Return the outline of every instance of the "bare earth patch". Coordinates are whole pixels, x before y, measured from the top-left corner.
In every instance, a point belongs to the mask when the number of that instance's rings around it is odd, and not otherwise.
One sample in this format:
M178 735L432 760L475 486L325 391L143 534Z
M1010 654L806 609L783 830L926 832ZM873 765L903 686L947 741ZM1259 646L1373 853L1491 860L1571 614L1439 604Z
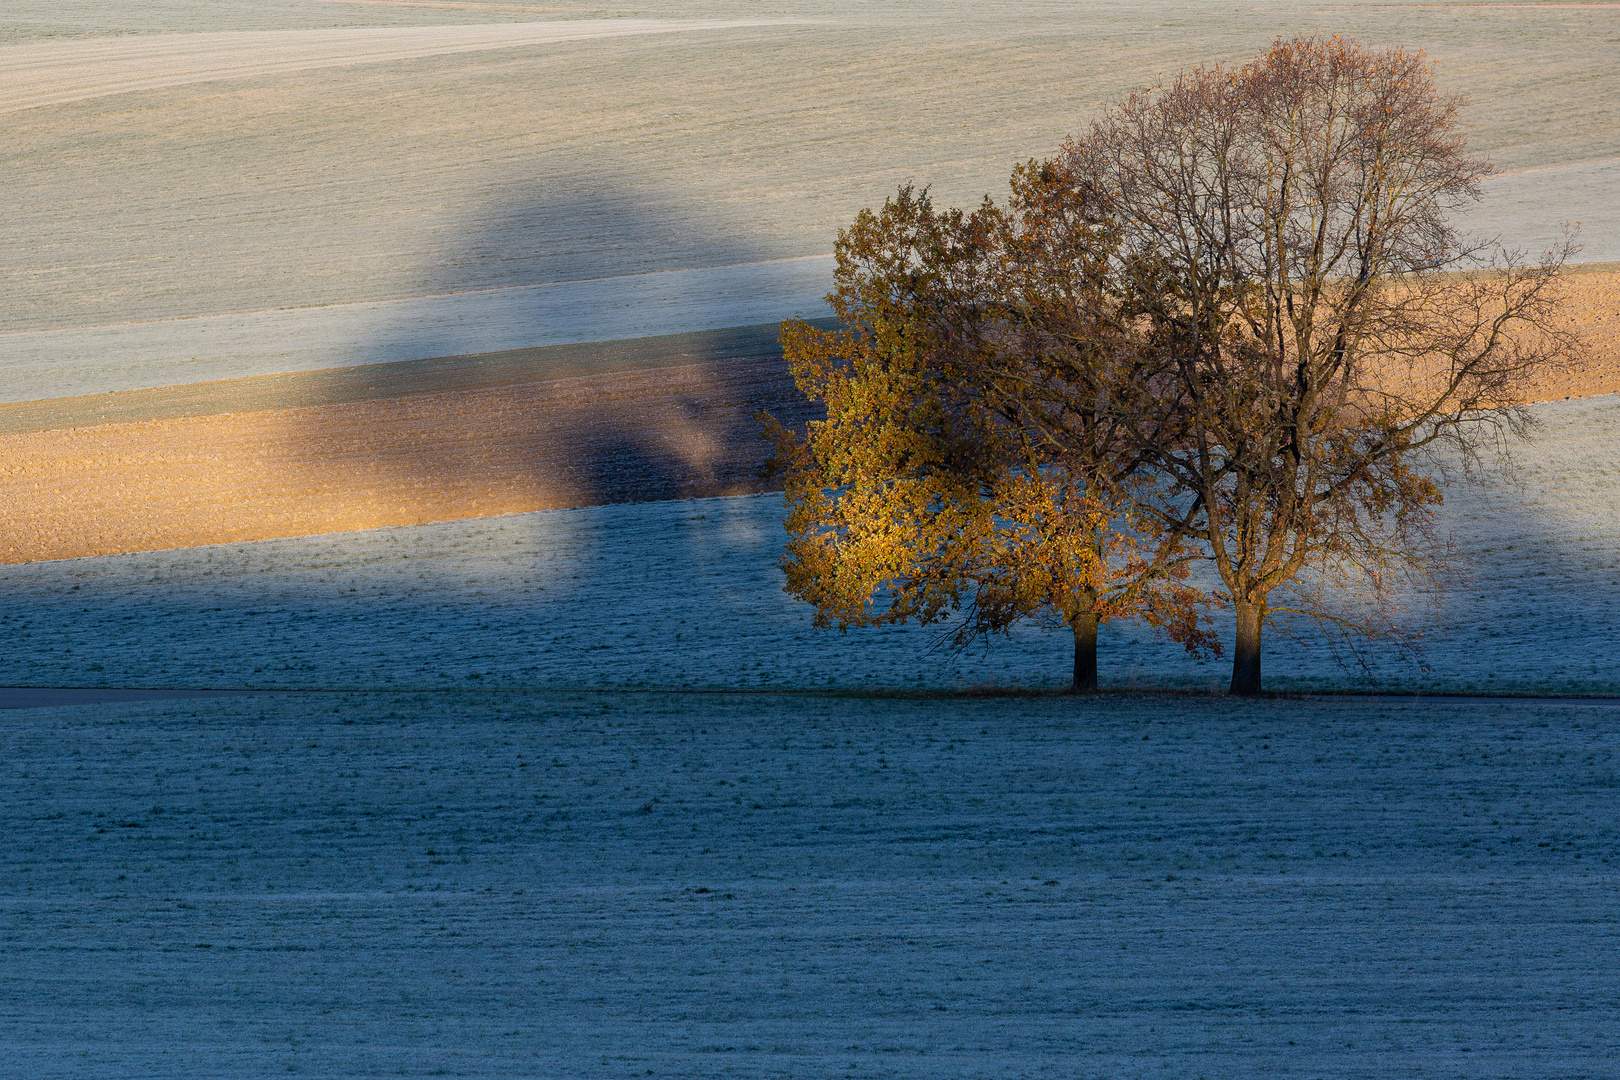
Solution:
M810 411L776 358L717 361L408 397L1 435L0 564L374 528L595 504L749 493L767 488L759 469L769 452L753 413L762 408L801 422Z
M763 408L794 424L813 416L772 348L734 343L720 350L707 341L692 363L693 351L671 348L664 360L638 353L630 370L570 355L562 367L507 365L495 385L481 385L458 368L450 390L423 393L424 375L404 364L412 379L348 394L323 386L319 403L105 423L84 412L83 402L33 403L0 410L0 514L0 563L16 563L404 525L574 506L758 492L773 486L760 472L769 451L754 415ZM1620 392L1620 271L1594 267L1569 278L1570 312L1592 349L1586 369L1549 377L1536 386L1539 401ZM131 416L198 411L145 394L105 395L99 416ZM179 389L197 398L226 383ZM273 378L233 383L245 387L273 386ZM65 422L81 426L50 426L53 407ZM368 369L353 369L355 382L365 384Z
M1568 316L1580 331L1589 348L1589 362L1584 370L1546 378L1538 384L1536 397L1541 401L1620 392L1620 268L1611 263L1577 268L1566 281Z

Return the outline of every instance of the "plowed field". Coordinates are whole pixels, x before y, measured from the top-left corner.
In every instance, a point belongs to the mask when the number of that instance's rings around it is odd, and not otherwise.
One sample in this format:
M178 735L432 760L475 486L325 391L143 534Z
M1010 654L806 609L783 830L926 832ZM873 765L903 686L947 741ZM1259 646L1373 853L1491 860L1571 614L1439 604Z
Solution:
M784 369L768 326L735 331L580 347L240 380L189 387L0 407L0 563L12 563L374 528L593 504L746 493L769 487L760 469L769 452L754 416L762 408L796 424L812 414ZM1545 401L1620 391L1620 274L1605 268L1571 277L1571 311L1592 347L1589 367L1543 379L1536 396Z

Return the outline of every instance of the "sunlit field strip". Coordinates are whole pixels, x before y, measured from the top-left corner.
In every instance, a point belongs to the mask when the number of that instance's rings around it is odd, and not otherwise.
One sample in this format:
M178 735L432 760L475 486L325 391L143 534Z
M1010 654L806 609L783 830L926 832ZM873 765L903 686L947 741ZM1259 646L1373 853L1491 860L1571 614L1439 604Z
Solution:
M723 30L784 24L784 20L640 20L586 20L462 26L346 28L309 30L219 32L38 43L0 47L0 114L68 104L100 97L228 80L283 76L316 69L412 60L455 53L640 35Z

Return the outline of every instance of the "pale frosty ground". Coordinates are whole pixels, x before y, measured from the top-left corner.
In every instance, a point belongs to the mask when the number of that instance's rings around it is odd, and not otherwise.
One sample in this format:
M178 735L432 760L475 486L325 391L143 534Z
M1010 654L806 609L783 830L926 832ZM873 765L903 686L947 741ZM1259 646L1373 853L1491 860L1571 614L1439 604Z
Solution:
M66 329L0 334L0 402L37 400L44 396L67 397L262 375L677 333L831 315L824 298L834 269L830 255L771 261L377 301Z
M879 687L1056 686L1066 678L1070 645L1064 633L1033 630L957 655L936 646L937 632L916 628L816 631L807 608L781 593L782 500L769 496L575 509L358 533L0 567L0 685L64 685L321 688L482 686L617 687ZM1518 478L1452 486L1445 516L1473 578L1447 595L1438 624L1413 623L1425 633L1422 667L1384 650L1370 675L1339 663L1324 647L1294 647L1273 636L1265 659L1266 683L1275 688L1406 689L1620 694L1620 482L1620 395L1544 405L1538 440L1518 450ZM1205 688L1224 685L1229 669L1223 661L1200 663L1136 628L1107 626L1099 653L1105 683Z
M911 3L902 11L864 3L789 3L768 12L737 0L610 3L558 13L493 6L226 0L17 0L0 11L0 104L9 136L0 153L10 196L0 227L0 402L236 376L741 324L817 312L829 284L824 263L838 228L906 183L929 184L942 202L966 205L1003 190L1012 163L1049 152L1124 93L1196 62L1247 60L1277 35L1322 30L1430 49L1441 85L1473 97L1465 122L1472 147L1508 174L1489 180L1471 228L1537 250L1569 219L1583 222L1587 261L1620 259L1620 210L1611 196L1620 175L1620 84L1611 73L1620 8L1597 5L1302 4L1269 0L1240 7L1206 1L1154 4Z

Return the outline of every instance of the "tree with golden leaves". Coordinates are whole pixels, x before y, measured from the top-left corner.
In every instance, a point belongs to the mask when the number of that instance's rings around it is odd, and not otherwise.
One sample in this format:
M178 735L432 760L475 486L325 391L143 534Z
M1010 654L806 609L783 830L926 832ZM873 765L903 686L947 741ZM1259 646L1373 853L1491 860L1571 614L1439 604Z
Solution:
M1157 398L1139 393L1144 354L1134 347L1103 274L1116 254L1117 235L1092 213L1062 165L1029 163L1014 172L1008 207L987 202L973 213L935 210L926 193L904 188L878 212L863 211L836 242L836 289L828 299L847 329L831 332L789 321L781 334L786 357L799 387L828 410L802 437L769 421L789 505L786 590L816 606L816 625L932 624L958 616L955 644L1032 619L1068 627L1075 643L1072 689L1096 689L1098 626L1122 617L1139 617L1193 650L1218 647L1201 617L1203 595L1186 584L1191 554L1172 514L1146 515L1136 508L1155 493L1135 436Z
M1460 126L1461 99L1438 91L1423 53L1313 37L1283 41L1242 69L1199 68L1156 90L1134 95L1066 146L1063 160L1118 235L1110 270L1146 348L1159 356L1157 391L1185 420L1168 439L1151 411L1134 437L1154 473L1184 493L1160 511L1160 525L1205 547L1237 618L1231 692L1252 695L1261 690L1261 637L1278 589L1289 586L1299 610L1323 616L1303 582L1338 583L1378 597L1403 580L1431 580L1444 563L1430 541L1443 455L1468 463L1492 440L1527 430L1526 387L1536 373L1576 359L1578 343L1554 320L1559 273L1571 244L1534 262L1470 244L1449 218L1478 197L1489 166L1468 154Z

